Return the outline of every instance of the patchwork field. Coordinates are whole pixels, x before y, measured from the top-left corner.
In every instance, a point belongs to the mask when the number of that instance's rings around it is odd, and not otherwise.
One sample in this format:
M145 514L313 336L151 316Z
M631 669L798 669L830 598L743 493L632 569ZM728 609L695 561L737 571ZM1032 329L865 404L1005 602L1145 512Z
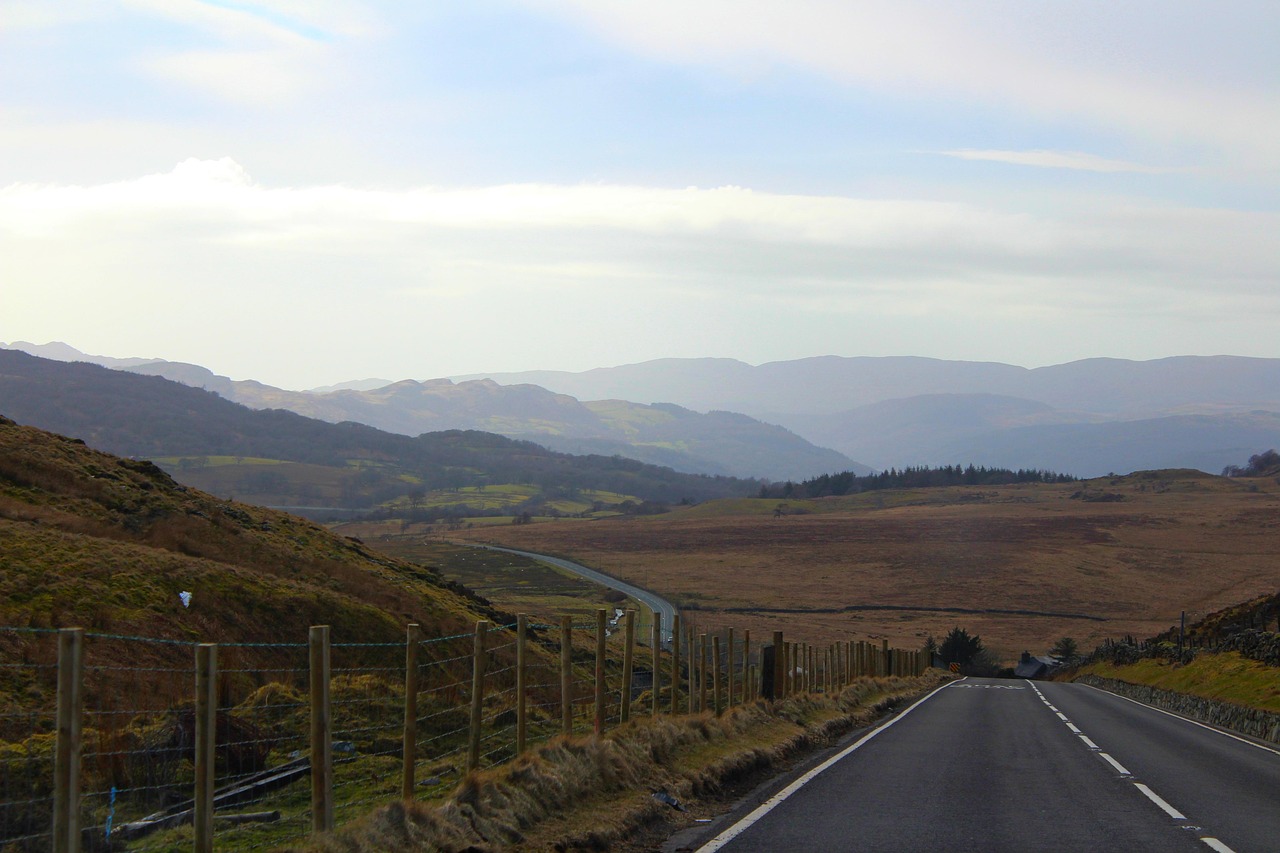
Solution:
M1186 609L1189 621L1215 609L1280 588L1280 486L1272 479L1227 479L1190 471L1159 471L1071 484L971 487L871 493L810 501L743 500L715 501L658 516L617 518L577 524L547 523L477 527L450 536L566 556L654 590L674 600L700 628L739 626L762 632L783 628L795 639L817 642L852 634L910 648L957 625L980 635L987 646L1009 660L1025 648L1040 654L1062 636L1072 636L1086 649L1105 637L1147 636L1170 627Z

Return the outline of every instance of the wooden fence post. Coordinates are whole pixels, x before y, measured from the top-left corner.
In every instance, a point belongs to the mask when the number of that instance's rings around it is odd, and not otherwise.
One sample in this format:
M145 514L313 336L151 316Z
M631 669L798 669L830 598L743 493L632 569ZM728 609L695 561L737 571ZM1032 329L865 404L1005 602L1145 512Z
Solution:
M572 616L564 615L561 620L560 660L562 734L571 736L573 731L572 678Z
M402 739L402 799L408 801L415 798L416 779L417 701L420 685L418 661L419 646L422 638L422 632L419 624L411 623L406 628L405 689L404 721Z
M732 708L735 703L735 663L734 640L734 629L730 626L727 630L727 660L726 695L727 707Z
M713 645L712 651L713 689L713 709L716 716L722 714L722 692L721 647L719 634L712 637Z
M681 617L676 613L673 617L672 630L672 671L670 704L671 716L679 715L679 705L678 698L681 679L681 644L682 634Z
M487 632L490 623L486 620L479 620L476 624L473 645L473 672L469 732L469 744L467 766L468 771L478 769L480 761L481 731L483 720L483 705L485 689L485 678L487 666L486 646Z
M330 626L311 626L309 634L310 719L312 829L315 834L331 831L334 825L332 747L332 722L330 696L331 661L330 652Z
M773 677L773 699L783 698L786 694L785 685L786 659L783 635L782 631L774 631L773 636L773 662L774 666Z
M524 753L526 748L527 728L526 663L526 645L527 615L522 613L517 615L516 658L516 677L517 707L516 736L516 751L517 755Z
M194 758L195 786L193 806L193 827L195 853L213 853L213 824L214 804L217 695L217 646L213 644L199 644L196 649L195 696L195 754Z
M630 713L634 656L635 624L636 611L632 608L625 611L624 622L624 649L623 672L621 695L620 723L627 723L630 718Z
M59 630L58 643L56 729L52 839L54 853L78 853L81 846L80 823L80 776L83 718L83 628L64 628Z
M698 660L695 640L696 634L694 627L690 624L688 636L688 654L689 662L688 667L689 679L687 697L687 713L691 714L695 713L696 702L698 697L697 690L697 668Z
M742 695L743 705L755 698L755 688L754 679L748 679L747 674L751 667L750 658L750 630L744 628L742 646L743 646L742 657L743 684Z
M698 636L698 658L699 662L698 671L698 712L702 713L707 710L708 686L708 636L701 632Z
M604 727L605 699L606 632L607 626L607 610L598 608L596 624L595 692L594 713L594 734L601 735Z
M651 716L656 718L660 711L659 701L661 686L661 660L662 616L659 611L653 611L652 640L652 678L651 701Z
M798 643L794 642L788 642L787 645L788 652L787 656L788 660L787 695L794 695L800 692L803 685L799 682Z

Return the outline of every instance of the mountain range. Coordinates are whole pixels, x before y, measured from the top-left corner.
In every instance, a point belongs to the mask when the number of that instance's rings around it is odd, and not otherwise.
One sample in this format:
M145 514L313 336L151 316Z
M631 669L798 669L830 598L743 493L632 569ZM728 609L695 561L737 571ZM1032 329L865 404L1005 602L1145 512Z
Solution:
M548 371L485 374L498 383L536 383L553 391L574 395L667 400L693 409L726 408L780 425L818 445L829 447L875 468L970 463L994 467L1049 469L1086 477L1153 468L1196 468L1214 473L1257 452L1280 445L1280 360L1226 356L1185 356L1146 361L1099 358L1031 369L1000 363L952 361L914 357L850 358L830 356L752 365L730 359L666 359L575 373Z
M119 359L85 355L64 344L33 345L20 342L8 346L52 358L86 360L199 386L254 408L282 408L333 422L350 420L409 435L446 428L477 429L532 441L563 452L620 455L686 471L797 480L823 473L921 465L976 464L992 467L1049 469L1086 477L1154 468L1196 468L1214 473L1280 443L1280 360L1226 356L1183 356L1147 361L1098 358L1038 368L914 357L820 357L753 365L727 358L665 359L578 372L544 371L478 374L417 381L356 380L300 393L218 376L203 367L155 359Z
M329 423L280 409L255 410L208 391L156 376L147 376L81 362L54 361L11 350L0 350L0 413L17 422L81 440L97 450L155 461L182 483L222 496L233 495L255 503L298 510L341 508L364 512L395 503L424 516L479 515L488 509L568 514L583 513L597 503L669 504L748 494L759 489L760 482L683 473L617 456L562 454L529 442L478 431L440 430L411 437L352 422Z
M122 359L87 355L64 344L35 345L19 342L5 347L60 361L82 361L140 374L159 376L208 391L254 409L283 409L331 423L350 421L409 436L448 430L477 430L533 442L564 453L616 455L689 473L782 480L801 479L836 470L871 470L836 451L816 446L786 429L729 411L697 412L672 404L648 405L613 399L586 402L527 383L501 385L491 380L361 381L302 392L285 390L250 380L233 380L197 365L156 359Z

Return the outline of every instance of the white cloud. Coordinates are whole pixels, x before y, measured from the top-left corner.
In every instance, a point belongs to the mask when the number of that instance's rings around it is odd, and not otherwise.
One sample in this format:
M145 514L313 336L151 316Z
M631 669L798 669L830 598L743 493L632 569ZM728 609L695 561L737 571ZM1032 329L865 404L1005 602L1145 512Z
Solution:
M196 51L158 56L140 63L144 69L167 82L177 82L228 101L257 106L267 106L284 101L316 87L318 67L324 51L323 47L310 45L293 45L289 49Z
M6 339L65 340L83 350L128 357L143 352L291 387L308 387L362 375L435 376L530 366L576 369L664 356L722 354L760 361L824 353L928 355L1044 364L1097 354L1147 358L1194 351L1273 355L1270 331L1280 319L1280 215L1140 205L1103 197L1040 198L1036 214L1005 205L772 194L738 187L703 189L606 185L377 189L342 186L272 187L257 182L233 160L187 160L168 173L86 186L17 184L0 189L0 248L5 286L4 335Z
M1169 294L1217 290L1223 298L1252 297L1279 290L1280 251L1273 238L1280 224L1276 214L1161 207L1104 199L1070 200L1045 213L950 202L782 195L736 187L672 189L608 185L517 185L456 189L425 187L391 190L330 186L275 188L258 185L234 160L187 160L168 173L94 186L13 185L0 191L0 230L12 246L25 240L80 246L89 254L98 243L134 254L142 264L151 256L181 258L184 245L203 245L265 258L345 257L402 266L387 283L408 268L443 270L473 282L578 279L597 273L630 286L658 280L689 290L788 295L951 286L961 301L997 285L1029 305L1044 304L1047 291L1038 283L1051 279L1108 300L1139 284Z
M271 2L225 4L195 0L126 0L135 11L176 22L212 40L216 46L202 49L170 51L160 47L136 60L137 67L167 83L176 83L230 102L256 106L271 106L310 92L323 90L329 83L329 66L334 40L371 37L384 31L380 20L363 5L338 2L304 3L282 0Z
M1151 66L1126 57L1147 58L1151 27L1165 20L1124 19L1107 4L1061 6L1006 0L978 5L929 0L874 0L853 4L830 0L741 3L734 0L708 0L695 4L666 0L639 4L621 0L528 0L531 6L582 22L603 36L637 52L672 62L714 66L730 73L752 75L772 65L806 68L852 86L889 94L1011 107L1053 122L1088 124L1162 142L1210 144L1261 169L1273 162L1280 133L1280 101L1272 80L1241 72L1227 81L1212 79L1205 64L1231 65L1233 44L1212 40L1196 14L1151 13L1184 24L1178 34L1183 50L1151 57ZM1246 9L1236 8L1241 25L1247 25Z
M0 33L45 29L72 24L76 24L105 17L110 14L101 4L82 0L62 0L62 2L50 3L45 0L0 0Z
M1026 166L1078 170L1106 173L1126 173L1167 174L1180 170L1151 166L1122 160L1110 159L1082 152L1039 150L1018 151L962 149L938 152L944 155L961 159L997 162Z

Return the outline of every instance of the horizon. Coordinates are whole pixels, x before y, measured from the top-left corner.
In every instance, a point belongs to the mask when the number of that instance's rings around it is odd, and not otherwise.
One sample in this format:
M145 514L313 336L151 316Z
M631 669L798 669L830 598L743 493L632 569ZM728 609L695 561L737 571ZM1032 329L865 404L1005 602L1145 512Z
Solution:
M754 363L730 356L659 357L635 362L596 366L579 370L559 370L552 368L531 368L485 371L436 376L402 376L398 378L368 376L339 379L305 387L272 386L282 390L299 392L370 381L381 381L390 384L407 381L424 382L443 380L455 382L472 381L497 376L530 373L558 373L581 374L599 370L605 371L663 361L731 361L753 368L782 363L831 358L846 360L869 359L913 359L981 364L996 364L1031 371L1089 361L1119 361L1139 363L1189 358L1221 358L1242 359L1267 358L1226 352L1207 354L1184 353L1144 359L1132 359L1101 355L1039 365L1025 365L990 359L952 359L929 356L899 354L877 355L840 355L829 353ZM29 352L28 347L39 350L50 347L66 347L90 359L191 364L233 381L263 381L258 376L232 376L207 365L190 362L180 362L160 356L128 356L86 352L65 341L49 341L42 344L24 340L0 341L0 349L23 351L38 357L60 360L49 355Z
M815 357L919 357L1040 367L1099 357L1138 360L1231 352L1245 357L1280 358L1280 76L1267 35L1280 26L1280 7L1239 0L1204 7L1187 1L1062 9L1001 0L979 7L915 0L848 7L825 0L756 3L749 16L728 2L624 4L577 0L497 0L487 5L183 0L166 3L58 4L16 0L0 28L0 257L5 257L3 340L68 342L85 353L179 361L285 388L312 388L366 377L569 371L723 352L750 365Z

